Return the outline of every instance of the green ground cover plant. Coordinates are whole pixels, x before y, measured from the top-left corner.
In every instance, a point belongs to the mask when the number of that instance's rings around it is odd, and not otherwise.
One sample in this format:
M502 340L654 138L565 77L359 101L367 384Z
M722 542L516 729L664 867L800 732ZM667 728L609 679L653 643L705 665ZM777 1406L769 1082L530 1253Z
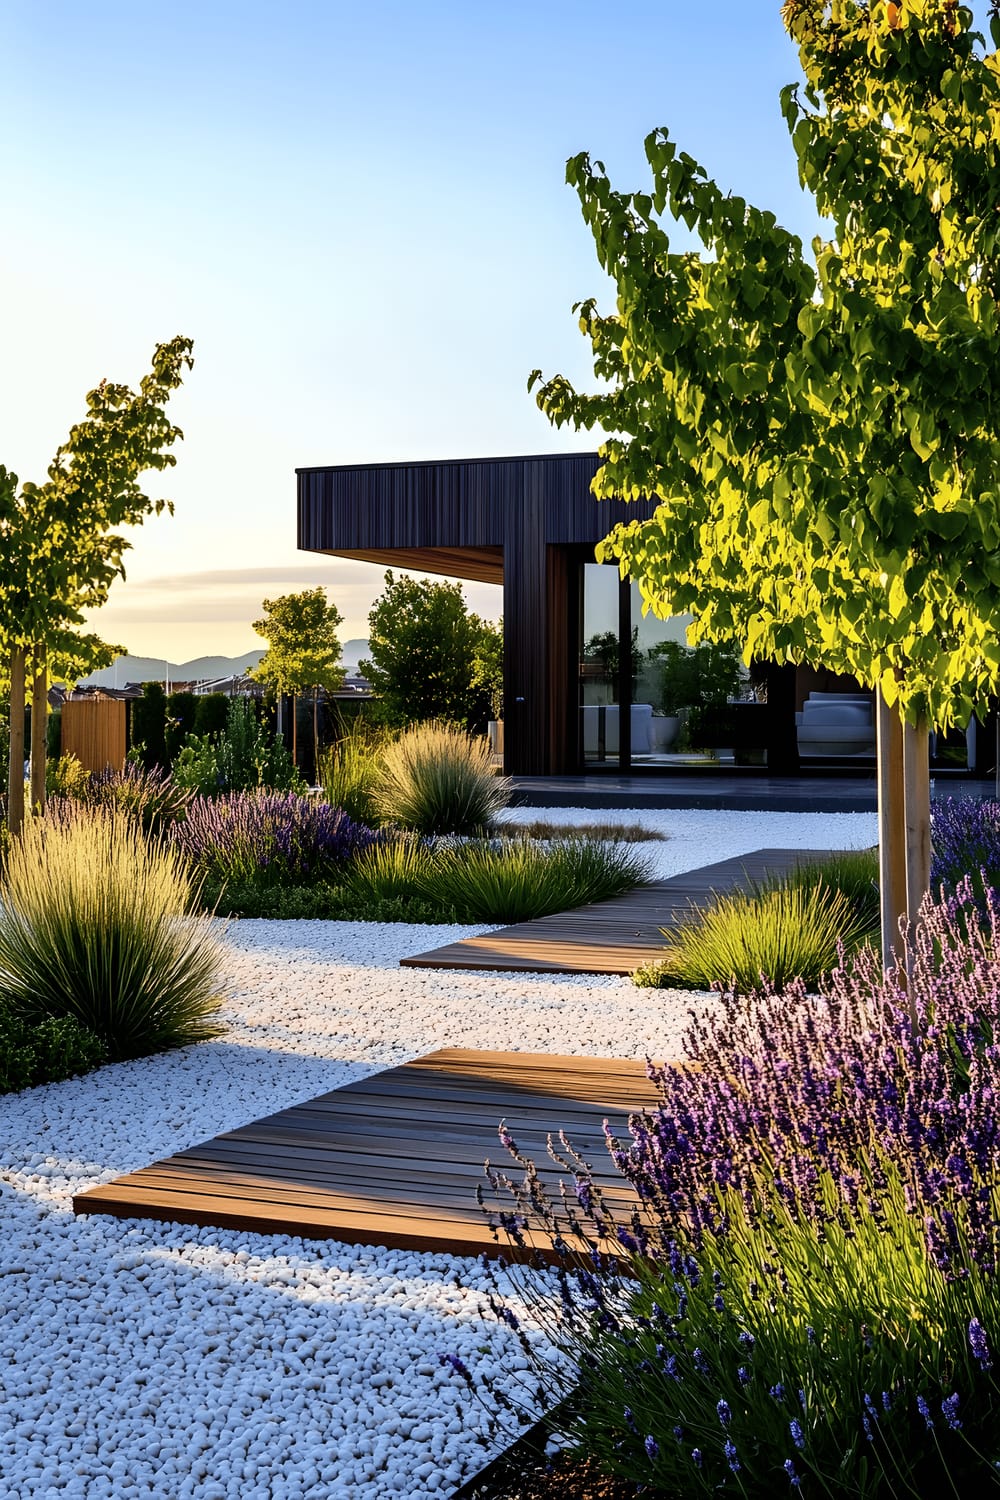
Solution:
M106 1060L106 1049L98 1037L70 1016L46 1016L31 1022L0 1006L0 1094L9 1093L89 1072Z
M617 895L649 879L648 863L624 843L566 839L546 848L526 840L476 841L443 845L398 839L376 844L357 859L347 872L348 889L371 901L417 901L454 913L453 921L508 923L531 919Z
M110 1059L116 1060L189 1044L221 1033L216 1017L221 1001L222 951L210 917L197 914L198 883L178 850L143 836L135 821L110 807L64 806L25 822L22 833L10 842L0 894L0 1008L32 1024L49 1017L70 1016L99 1037Z
M431 721L411 727L384 748L379 761L379 774L372 795L379 821L424 835L447 833L474 835L484 833L510 798L510 780L495 773L488 742L453 725Z
M659 1107L631 1117L626 1136L608 1139L611 1162L637 1196L636 1213L612 1211L587 1165L562 1148L568 1198L547 1192L532 1164L501 1126L501 1139L514 1164L511 1176L490 1168L487 1210L498 1232L520 1244L528 1227L548 1236L557 1260L553 1280L518 1279L557 1356L523 1336L527 1392L537 1384L575 1450L650 1494L672 1498L732 1494L762 1500L785 1493L839 1500L913 1500L995 1494L1000 1486L1000 1390L994 1361L1000 1338L1000 1132L995 1104L1000 1082L1000 905L991 893L983 924L969 920L972 887L967 881L954 898L924 905L910 971L883 972L879 954L864 947L810 997L802 983L760 995L749 1013L721 1009L691 1024L682 1061L652 1072L661 1092ZM490 1403L489 1384L445 1355L457 1375ZM495 1310L517 1330L518 1322L497 1300Z

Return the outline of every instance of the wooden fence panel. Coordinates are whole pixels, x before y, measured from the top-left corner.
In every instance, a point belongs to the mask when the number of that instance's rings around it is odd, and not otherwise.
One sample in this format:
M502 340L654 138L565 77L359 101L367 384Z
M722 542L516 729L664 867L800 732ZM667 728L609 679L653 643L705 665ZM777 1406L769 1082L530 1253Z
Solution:
M61 749L63 755L74 754L84 768L91 771L101 771L109 767L120 771L124 766L126 751L126 702L118 699L81 699L67 701L62 705L61 722Z

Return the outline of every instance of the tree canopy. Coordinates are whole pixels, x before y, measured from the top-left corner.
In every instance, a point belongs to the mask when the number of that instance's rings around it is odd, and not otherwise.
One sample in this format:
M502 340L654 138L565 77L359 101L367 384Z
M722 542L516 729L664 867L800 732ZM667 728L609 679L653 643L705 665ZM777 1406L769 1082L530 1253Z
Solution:
M652 191L615 192L601 163L581 154L567 164L602 264L617 284L617 310L602 314L592 299L577 309L605 390L582 395L561 375L542 383L537 401L553 422L608 432L594 489L598 497L656 497L655 515L616 527L600 551L637 579L645 602L659 615L693 612L692 639L739 639L749 656L822 664L878 689L912 723L963 724L995 688L1000 674L1000 339L1000 63L955 0L787 1L782 13L806 75L780 97L801 179L831 231L807 253L773 216L724 191L660 128L646 138ZM700 242L700 251L673 249L663 218L681 221Z
M166 418L165 404L193 363L190 340L179 336L154 350L151 371L143 377L138 393L123 385L103 381L87 395L87 412L58 449L43 484L25 482L19 489L17 476L0 466L0 543L4 564L0 577L0 647L7 662L11 718L8 789L8 820L13 831L20 825L23 800L22 766L26 667L33 678L33 789L44 789L44 737L41 732L50 662L72 673L102 664L122 650L105 646L96 636L78 632L86 610L105 604L113 579L124 574L124 555L131 545L118 528L141 525L147 516L173 509L169 501L149 497L138 482L146 471L163 471L177 462L170 449L183 433Z
M337 632L343 620L338 608L328 600L324 588L319 587L263 600L264 617L253 622L253 629L267 640L267 650L250 675L282 692L298 694L309 689L335 690L343 685L345 673L340 663L341 646Z
M369 645L371 657L359 666L381 699L386 719L399 725L438 719L480 728L488 716L489 705L486 687L474 687L477 659L488 675L487 657L491 644L483 638L496 632L468 610L459 582L434 582L398 576L387 570L384 591L369 612Z

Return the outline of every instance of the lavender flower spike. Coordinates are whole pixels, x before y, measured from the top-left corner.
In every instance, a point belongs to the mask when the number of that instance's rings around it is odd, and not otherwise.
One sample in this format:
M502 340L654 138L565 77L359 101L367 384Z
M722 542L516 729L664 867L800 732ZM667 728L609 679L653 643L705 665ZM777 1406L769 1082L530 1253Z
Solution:
M984 1330L978 1318L974 1318L969 1322L968 1333L969 1341L972 1351L980 1366L984 1371L989 1370L992 1366L990 1351Z

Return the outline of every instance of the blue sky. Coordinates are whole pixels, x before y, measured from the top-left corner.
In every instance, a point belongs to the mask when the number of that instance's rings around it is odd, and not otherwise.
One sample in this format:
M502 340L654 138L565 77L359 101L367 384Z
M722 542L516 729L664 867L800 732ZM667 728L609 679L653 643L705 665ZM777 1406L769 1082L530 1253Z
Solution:
M136 536L128 574L93 626L137 653L182 658L204 651L240 652L262 644L250 627L263 596L324 583L346 617L344 636L363 634L381 570L295 550L295 465L582 449L589 438L551 430L525 389L529 370L562 371L585 385L590 367L570 306L605 287L575 196L563 183L565 158L583 148L605 161L616 187L646 186L642 137L661 124L725 186L772 210L805 237L816 230L810 203L800 192L776 95L799 71L774 0L508 4L263 4L180 0L168 7L11 0L0 11L4 82L0 144L6 226L1 248L3 462L26 478L39 476L99 377L138 382L156 342L180 332L195 338L196 365L173 407L186 438L163 492L176 501L176 516L152 521ZM499 590L469 586L474 607L499 614Z

